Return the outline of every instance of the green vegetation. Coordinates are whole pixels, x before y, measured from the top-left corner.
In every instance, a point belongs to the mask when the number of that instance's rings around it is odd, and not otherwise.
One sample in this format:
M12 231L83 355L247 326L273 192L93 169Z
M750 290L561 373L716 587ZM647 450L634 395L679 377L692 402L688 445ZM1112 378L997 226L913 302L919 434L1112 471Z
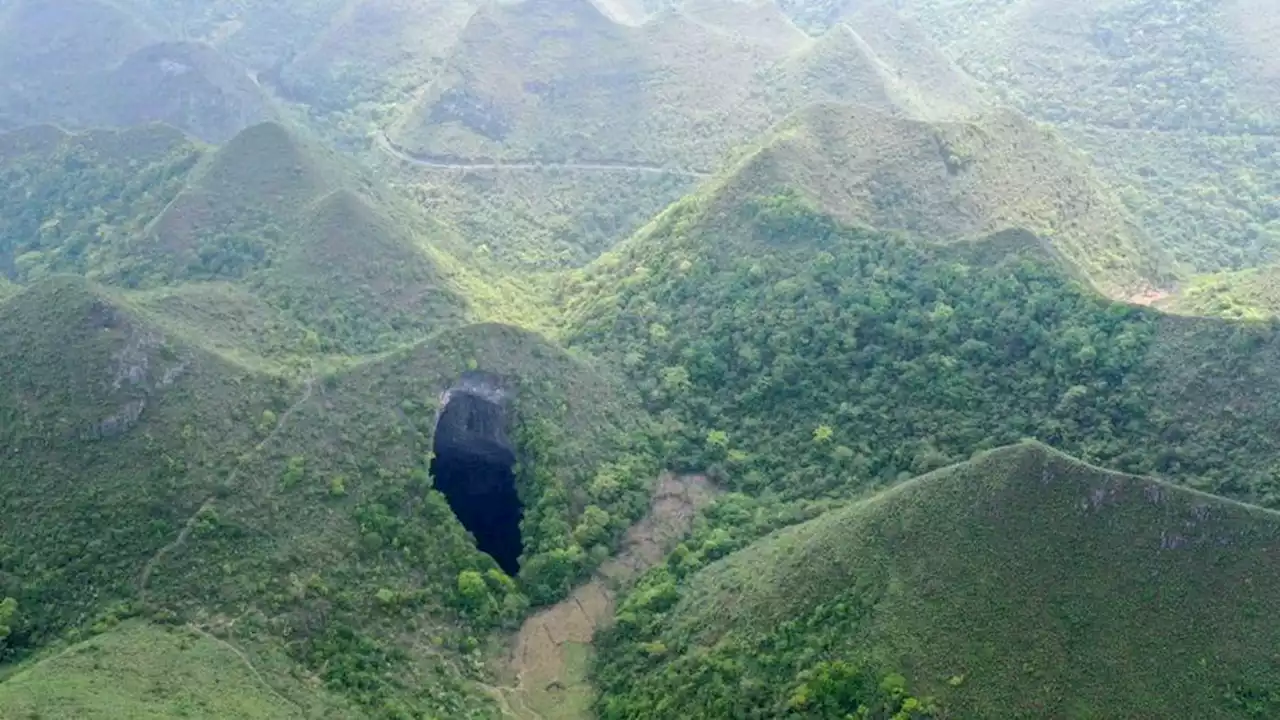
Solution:
M1274 317L1280 312L1280 266L1264 266L1241 271L1201 276L1196 278L1174 296L1161 303L1161 307L1172 312L1193 315L1251 320L1261 320Z
M853 490L930 470L984 449L1035 436L1088 459L1135 472L1161 473L1210 490L1270 504L1280 497L1272 472L1280 447L1261 429L1275 412L1261 402L1249 404L1259 414L1245 419L1233 405L1272 381L1276 335L1271 325L1232 326L1190 323L1103 300L1075 283L1031 235L1014 231L978 243L941 246L842 226L793 196L744 197L736 207L723 194L690 198L667 211L653 226L593 268L569 292L577 307L572 341L616 358L667 428L666 461L684 469L721 468L735 490L797 497L842 496ZM1211 450L1234 434L1230 454Z
M212 355L164 336L133 308L79 279L59 276L24 291L0 305L0 359L7 369L5 389L0 395L0 441L9 451L0 456L0 476L5 479L0 511L7 518L32 518L31 522L7 522L0 529L0 595L17 599L20 610L6 649L17 653L52 642L68 629L92 622L134 597L136 580L147 558L172 539L188 516L226 481L235 454L250 443L249 419L284 397L269 378L252 376Z
M1173 275L1166 258L1099 183L1087 165L1072 155L1060 139L1011 112L993 112L966 122L929 123L893 117L862 107L822 103L806 108L775 129L722 180L717 202L728 212L750 197L798 192L823 211L845 222L943 240L969 239L1018 227L1042 236L1081 278L1111 296L1122 297L1171 282Z
M1086 717L1189 716L1205 718L1268 717L1280 710L1275 674L1275 546L1280 539L1280 515L1150 480L1096 469L1032 442L982 454L780 532L719 561L726 517L715 519L644 581L619 609L619 625L603 640L596 673L604 694L598 704L601 718L762 717Z
M895 720L1019 716L1272 717L1277 708L1272 557L1280 527L1265 507L1280 508L1280 326L1272 278L1279 219L1269 6L1259 0L789 2L528 0L518 3L386 0L73 0L0 2L0 75L18 79L0 90L0 281L0 517L0 573L0 706L25 716L491 718L550 706L574 719L591 702L602 717L828 717ZM512 577L479 550L431 478L438 418L463 377L509 402L510 441L524 552ZM522 674L494 660L534 610L562 601L574 648L542 668L537 647L521 649ZM624 542L652 573L624 597L597 659L583 637L613 598L570 594L597 570L615 581ZM700 515L653 479L665 470L708 474L725 492ZM652 550L688 524L694 533L664 562ZM654 503L674 526L633 525ZM1173 485L1100 471L1084 463L1166 478ZM593 664L599 696L578 679ZM365 152L365 170L334 148ZM532 624L554 646L558 627ZM1180 316L1114 301L1151 302Z
M1280 22L1275 4L1211 0L1121 0L1109 3L1046 3L1033 0L921 0L857 3L802 0L781 3L801 24L822 28L843 20L868 37L901 35L893 28L904 20L926 33L969 74L993 87L1003 99L1036 120L1051 123L1088 154L1142 222L1144 229L1190 269L1206 272L1247 266L1274 256L1275 187L1268 187L1275 174L1275 134L1280 125L1275 109L1274 48L1258 41Z
M132 620L110 631L77 644L17 672L0 684L0 704L8 718L68 717L102 719L129 718L162 720L175 717L198 718L301 718L323 713L325 717L355 717L336 699L294 680L287 697L269 685L236 649L211 636L187 628L171 629Z

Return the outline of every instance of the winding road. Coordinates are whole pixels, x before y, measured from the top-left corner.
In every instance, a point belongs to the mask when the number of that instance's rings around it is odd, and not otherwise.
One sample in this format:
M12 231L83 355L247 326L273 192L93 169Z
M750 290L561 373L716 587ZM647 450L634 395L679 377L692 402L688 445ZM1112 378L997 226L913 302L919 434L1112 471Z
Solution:
M553 169L590 172L622 172L652 174L696 178L710 177L710 172L667 168L658 165L634 164L618 161L572 162L554 162L530 160L517 160L501 162L486 162L426 157L414 154L396 145L382 132L375 137L375 144L379 150L391 157L405 163L427 168L470 170L546 170Z

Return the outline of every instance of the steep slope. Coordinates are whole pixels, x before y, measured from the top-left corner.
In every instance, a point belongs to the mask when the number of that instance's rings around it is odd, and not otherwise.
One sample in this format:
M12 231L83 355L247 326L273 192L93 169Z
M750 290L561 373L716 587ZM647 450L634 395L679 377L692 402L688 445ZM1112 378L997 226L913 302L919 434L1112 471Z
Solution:
M613 23L587 0L530 0L518 4L490 6L473 16L441 74L407 118L392 133L392 140L413 154L436 158L562 161L694 169L707 167L736 141L761 128L761 119L740 107L748 98L753 74L769 57L767 50L734 35L707 28L675 12L665 13L636 28Z
M248 648L281 646L302 669L380 718L385 707L446 717L492 717L494 712L478 685L483 669L467 659L479 637L518 621L530 603L556 601L597 565L628 524L644 511L653 467L626 453L642 428L637 410L626 401L616 379L531 333L507 326L483 325L442 333L433 339L316 381L293 407L270 444L244 460L237 492L209 498L189 538L156 561L146 589L148 602L194 620ZM500 378L490 389L510 398L511 439L520 464L515 480L524 509L523 554L518 577L509 580L460 523L428 474L443 415L476 372ZM470 575L481 581L478 591L463 581Z
M1051 2L1047 0L965 3L933 0L838 2L786 2L793 16L812 18L820 27L840 19L861 30L900 13L930 35L949 57L1035 120L1051 122L1095 159L1112 185L1130 188L1130 207L1140 211L1147 231L1181 260L1200 272L1233 269L1273 261L1278 247L1273 237L1257 230L1277 217L1268 204L1267 179L1275 175L1275 136L1280 118L1275 114L1277 51L1269 33L1280 21L1280 6L1266 2L1198 0L1174 3L1151 0L1114 0L1107 2Z
M234 454L249 443L253 418L276 399L269 383L156 329L143 315L82 280L61 275L33 286L0 304L0 329L6 339L0 350L7 371L0 392L0 432L7 451L0 459L0 506L6 518L26 517L32 522L5 523L0 533L5 558L0 576L0 594L18 599L22 622L16 647L45 644L66 628L80 624L132 596L134 580L148 556L162 546L203 498L217 489Z
M9 369L0 388L0 511L30 520L0 527L0 596L17 600L17 612L0 652L8 662L56 645L64 633L100 632L135 614L192 628L209 641L184 657L192 663L145 697L133 691L154 676L162 659L184 659L163 632L141 627L93 642L101 660L86 666L78 649L23 668L4 681L0 696L45 715L84 705L90 688L112 687L93 710L164 714L171 704L218 696L220 712L262 712L297 704L303 717L337 702L318 693L315 678L365 716L394 717L397 711L447 717L493 717L492 701L482 690L484 668L471 658L478 639L517 623L531 603L554 602L595 568L644 509L657 467L644 455L645 423L613 375L525 330L485 324L437 333L432 339L339 372L293 382L237 365L166 332L143 311L78 278L61 276L31 286L0 304L1 358ZM520 575L512 580L477 545L431 477L439 425L454 401L475 402L476 394L501 397L510 434L508 449L520 467L510 469L523 510ZM211 683L242 683L247 677L229 661L237 657L262 688L238 698L210 694ZM128 658L145 641L161 652L143 664Z
M736 491L796 499L833 497L967 457L973 450L1035 437L1090 460L1132 472L1154 473L1233 497L1273 505L1280 496L1272 473L1280 453L1280 440L1269 430L1278 410L1261 399L1277 389L1278 336L1273 325L1188 320L1106 300L1082 284L1075 265L1049 240L1018 229L973 241L943 242L842 224L805 195L822 173L798 174L801 190L734 176L674 205L638 234L577 276L563 291L570 342L611 358L624 368L666 428L665 462L681 470L717 468Z
M365 101L383 102L405 99L434 76L478 4L469 1L439 0L424 2L413 0L348 0L322 33L284 67L280 79L288 95L327 109L342 110Z
M853 28L880 60L891 68L901 103L913 117L930 120L958 119L975 112L987 102L985 94L974 80L954 62L943 54L934 41L917 22L887 8L867 5L854 15L846 17L843 24Z
M16 80L6 84L0 94L0 129L10 129L33 123L76 119L92 113L83 104L83 97L94 92L94 80L120 62L132 52L155 39L155 32L132 14L105 0L16 0L0 8L0 73Z
M693 19L711 28L739 36L752 43L768 49L777 56L783 56L802 47L809 38L793 24L772 0L689 0L678 4L681 11Z
M903 230L940 239L972 237L1014 227L1028 228L1049 239L1055 249L1076 266L1081 276L1111 294L1124 296L1169 282L1170 276L1162 256L1092 174L1087 164L1072 155L1063 143L1012 112L991 113L971 123L932 124L890 117L863 107L820 104L805 110L780 127L727 179L722 202L737 203L744 197L794 190L843 221L861 223L885 230Z
M813 102L859 102L899 116L922 118L968 117L984 102L970 80L930 49L907 25L873 29L876 47L843 25L816 40L807 40L769 3L704 0L667 9L635 28L610 22L588 2L564 4L539 0L486 9L473 18L441 76L429 87L416 109L378 142L385 164L426 208L476 237L486 237L486 249L502 262L523 268L581 264L640 227L638 222L691 188L700 173L720 166L746 143L792 112Z
M131 250L130 240L143 233L145 225L165 208L183 188L188 174L205 150L174 129L153 125L121 131L97 131L73 136L47 125L0 135L0 151L10 192L0 201L0 273L18 282L34 280L53 272L72 272L107 281L136 282L147 262Z
M150 260L150 274L163 284L229 279L317 335L321 350L368 353L421 337L440 327L454 325L469 315L475 281L431 243L451 242L448 232L424 218L405 216L399 203L361 170L274 123L247 128L195 170L186 187L155 220L135 249Z
M1240 271L1204 275L1195 278L1172 295L1158 301L1157 306L1172 312L1191 315L1259 320L1274 317L1280 314L1280 266L1269 265Z
M113 286L147 291L140 301L164 315L163 297L175 298L175 316L165 319L167 328L247 362L265 362L277 369L306 363L309 353L364 354L418 340L437 330L478 319L536 321L538 310L521 284L488 271L482 258L462 264L450 254L467 248L455 232L423 215L360 167L275 123L248 127L223 147L211 150L162 125L73 135L43 127L0 136L0 157L7 158L7 178L13 191L5 196L0 247L0 272L17 283L29 282L59 271L76 273ZM241 349L227 346L239 333ZM218 325L201 328L197 319Z
M246 126L272 117L277 113L268 95L242 67L206 43L169 40L175 35L146 8L133 8L126 3L79 0L39 3L22 0L0 10L0 71L21 80L8 84L0 93L0 128L7 129L37 123L56 123L70 128L127 127L155 122L170 124L209 142L224 142Z
M189 42L166 42L147 46L130 55L96 86L96 96L101 98L102 112L98 121L113 126L128 126L160 122L179 128L207 142L224 143L246 127L271 119L276 112L269 96L247 73L208 45Z
M792 717L830 717L855 711L859 705L908 717L1172 717L1233 718L1277 713L1274 648L1280 640L1274 622L1280 515L1151 480L1103 471L1033 442L986 453L969 462L937 471L775 535L702 570L677 590L671 570L651 578L620 610L626 620L609 640L599 673L611 695L601 706L601 717L738 717L761 711ZM911 703L905 689L933 700Z

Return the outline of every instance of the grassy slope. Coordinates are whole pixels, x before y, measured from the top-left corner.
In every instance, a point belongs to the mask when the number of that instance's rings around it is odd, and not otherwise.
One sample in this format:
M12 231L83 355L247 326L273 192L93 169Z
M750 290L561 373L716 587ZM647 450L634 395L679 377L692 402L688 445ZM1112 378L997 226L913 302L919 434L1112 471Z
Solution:
M439 0L427 3L404 0L347 0L322 33L312 40L301 54L291 60L281 75L290 95L300 97L322 108L339 111L357 110L361 104L387 105L409 99L412 93L433 77L477 5L465 0Z
M626 162L698 169L709 167L734 144L765 128L771 119L751 96L754 72L779 56L769 42L757 43L706 27L678 13L665 13L637 28L614 24L586 0L563 3L535 0L512 6L488 8L471 19L445 69L414 110L392 134L398 143L416 152L442 156ZM562 42L549 44L539 40L546 32L562 36Z
M125 127L152 122L162 122L181 129L207 142L224 143L245 128L272 118L278 113L275 103L266 91L255 82L244 69L209 45L192 42L162 42L145 47L132 54L102 79L92 100L102 108L96 122Z
M822 660L868 660L874 667L899 671L953 714L966 717L1238 717L1275 712L1275 568L1280 515L1146 479L1098 470L1036 443L985 453L970 462L940 470L766 539L693 576L673 609L657 625L668 654L663 665L641 662L630 667L637 675L620 685L630 698L647 700L662 709L651 717L738 717L725 709L763 701L784 709L804 670ZM700 692L663 681L665 677L706 677ZM792 715L806 717L803 704L791 704Z
M1012 113L993 113L969 123L930 123L893 118L861 106L820 105L807 108L775 130L726 182L725 198L715 202L732 204L752 195L765 195L787 188L797 189L824 210L847 222L863 223L885 230L904 230L940 239L971 237L1021 226L1049 238L1052 245L1079 270L1080 275L1110 294L1123 295L1169 282L1169 272L1159 253L1083 163L1059 141Z
M259 718L346 717L339 702L310 689L315 701L304 707L288 700L266 685L234 650L218 640L189 629L171 629L132 620L111 631L67 648L64 652L21 669L0 684L0 703L7 717L70 717L90 719L135 718L145 720L179 717L200 718Z
M83 97L96 91L92 79L124 59L127 55L155 38L155 31L133 14L103 0L71 0L55 5L37 0L17 0L0 9L0 68L6 75L24 77L24 83L8 86L0 96L0 130L41 122L77 120L97 110L84 106Z
M799 107L815 101L856 101L896 114L926 118L967 116L982 100L973 83L926 44L923 34L905 23L872 29L866 39L843 26L811 42L771 5L705 0L657 15L638 28L613 24L587 3L532 2L488 9L475 16L439 79L428 88L417 108L390 133L393 141L412 151L462 163L499 158L550 161L622 161L687 169L717 168L729 153ZM555 170L504 172L416 167L392 158L387 164L425 207L473 235L487 237L486 249L506 265L523 268L580 265L638 228L640 222L693 186L687 178L618 172ZM562 39L554 45L538 39L550 31Z
M450 254L467 248L453 231L423 215L367 172L277 124L266 123L244 130L225 146L211 152L162 125L68 136L34 129L0 137L0 150L9 159L13 184L27 192L11 194L3 225L13 244L0 243L0 270L22 282L56 272L74 272L117 286L146 289L154 297L169 292L184 295L183 317L192 318L191 304L225 297L236 307L255 307L280 319L263 327L235 326L254 334L244 342L270 351L273 364L318 351L331 354L378 352L474 318L538 323L537 311L519 282L487 271L482 258L463 264ZM206 307L198 315L227 318L218 308ZM186 335L201 341L202 329L189 325ZM216 288L197 287L212 280Z
M1268 265L1257 268L1198 276L1174 295L1157 303L1161 308L1181 314L1239 319L1263 319L1276 316L1280 311L1280 267Z
M625 460L643 430L639 412L625 401L618 380L527 331L499 325L470 326L300 386L247 370L160 330L147 313L69 276L30 287L1 305L0 330L13 339L0 411L8 451L0 461L0 510L34 522L6 525L0 538L0 594L20 601L11 647L20 652L49 644L65 631L143 611L160 618L181 620L228 638L290 703L314 702L314 692L295 679L309 675L377 717L409 710L447 717L493 717L494 708L475 683L485 678L477 638L518 618L531 598L554 601L603 558L604 548L580 543L579 519L588 503L605 512L606 524L591 536L608 545L644 510L653 469L639 457ZM527 551L519 586L495 579L485 606L466 605L458 594L458 573L496 569L491 559L478 553L426 476L439 396L467 369L500 372L513 390L522 451ZM106 661L83 682L109 682L114 668ZM174 680L199 696L202 677ZM167 713L163 692L149 711ZM57 699L39 699L46 713Z
M46 125L0 135L0 150L12 192L4 199L3 239L0 243L0 271L18 281L34 280L53 272L72 272L108 282L127 282L145 262L130 251L130 240L143 233L146 223L166 206L183 187L191 167L203 155L203 148L171 128L152 125L121 131L98 131L77 135L66 134Z
M0 392L0 426L7 451L0 459L0 503L7 518L26 517L33 522L6 523L0 533L3 552L0 592L20 601L23 643L36 645L51 641L60 631L92 620L114 603L129 601L143 563L173 536L197 506L225 480L236 452L250 441L253 419L280 399L273 384L200 349L169 338L128 305L77 278L58 277L27 289L0 305L0 325L7 340L0 351L8 371Z
M632 234L668 205L693 189L698 181L694 178L649 173L601 172L578 172L550 169L497 172L448 170L412 167L391 159L383 166L397 176L411 198L430 215L452 223L464 237L483 239L483 243L462 255L493 263L503 268L525 271L584 266L621 239Z
M1136 190L1134 209L1140 208L1150 234L1195 269L1208 271L1254 264L1275 254L1275 238L1256 230L1278 216L1267 204L1266 180L1270 175L1278 117L1274 113L1275 48L1258 40L1280 17L1273 4L1240 2L1221 4L1200 0L1172 3L1149 0L1119 0L1107 3L1058 3L1045 1L959 3L948 0L918 0L902 5L902 13L914 19L970 73L1000 89L1008 99L1033 118L1058 124L1071 139L1094 157L1111 183ZM873 3L854 6L848 22L859 23L889 3ZM799 3L800 8L831 4Z

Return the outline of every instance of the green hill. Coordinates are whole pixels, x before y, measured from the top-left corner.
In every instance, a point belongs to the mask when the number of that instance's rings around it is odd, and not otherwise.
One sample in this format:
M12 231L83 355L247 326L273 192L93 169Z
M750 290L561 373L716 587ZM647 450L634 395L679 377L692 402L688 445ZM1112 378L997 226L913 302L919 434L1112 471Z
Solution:
M807 36L786 17L776 3L769 0L689 0L678 4L680 10L690 17L717 31L733 34L761 47L768 48L772 54L783 56L797 50L807 42Z
M83 120L89 110L84 107L83 97L96 93L95 80L134 51L156 39L155 31L138 17L105 0L69 0L53 3L42 0L15 0L0 7L0 73L7 77L21 78L21 82L7 83L0 93L0 131L41 122Z
M33 129L0 137L0 151L9 156L14 186L27 192L9 194L4 223L9 244L0 243L0 266L14 281L27 282L55 272L74 272L117 287L148 290L152 307L166 293L184 298L177 306L189 318L233 320L224 308L254 306L253 317L278 317L260 328L244 321L223 329L243 335L243 344L271 350L273 362L286 359L283 351L360 354L380 351L465 321L533 316L518 287L453 260L445 250L464 247L453 232L423 216L358 167L275 123L247 128L223 147L212 151L161 125L75 135ZM179 331L199 343L210 329L194 325ZM182 287L205 282L221 283L214 291ZM196 311L193 302L229 303Z
M1269 201L1275 194L1275 135L1280 117L1275 114L1277 53L1269 34L1280 20L1276 4L1235 0L1230 2L1135 0L1101 3L1065 3L1042 0L952 3L923 0L903 2L803 2L784 2L791 15L821 28L839 20L859 29L895 23L894 14L903 16L930 36L946 55L1033 119L1055 124L1069 141L1090 154L1109 183L1128 191L1127 204L1138 213L1150 235L1191 268L1202 271L1236 269L1274 260L1277 244L1266 228L1277 216Z
M8 451L0 459L0 505L6 518L27 517L32 522L6 523L0 533L4 556L0 595L17 598L21 609L20 645L39 645L133 597L135 579L147 557L165 543L205 497L217 489L238 448L249 444L253 419L274 401L271 383L159 331L142 313L79 278L60 276L31 286L0 305L0 330L8 340L0 348L8 372L0 389L0 431Z
M770 120L763 109L750 103L754 73L775 58L769 43L757 44L739 35L707 27L677 12L664 12L637 28L615 24L587 0L531 0L519 4L490 6L473 16L443 71L391 136L396 143L416 155L443 160L532 160L700 169L708 167L736 143L765 128ZM543 42L548 35L563 38L559 43Z
M0 596L16 599L17 612L0 650L7 659L22 658L70 633L100 632L133 615L188 625L228 643L267 691L213 703L209 683L244 682L206 642L185 656L165 655L174 641L150 631L102 637L102 661L75 663L80 651L15 670L0 694L45 715L86 704L92 688L112 685L114 692L94 700L93 710L162 714L189 704L191 712L270 712L281 695L290 703L319 703L317 684L380 718L403 712L452 717L493 717L476 651L482 638L519 620L529 604L556 601L598 564L647 505L648 484L657 472L644 450L645 423L611 374L527 331L500 325L468 326L342 371L293 383L206 351L149 314L168 307L153 297L145 310L75 277L60 276L35 284L0 304L0 330L9 339L0 352L10 371L0 389L0 439L8 450L0 459L0 511L31 521L0 528ZM436 423L445 398L466 372L496 373L510 397L520 496L525 506L521 575L512 582L476 545L432 484L429 474ZM130 663L129 650L145 640L165 650L154 659L189 663L149 695L137 696L162 665ZM469 572L482 579L481 594L458 583Z
M427 3L407 0L356 0L346 3L331 19L328 26L288 63L281 73L281 80L289 95L328 110L348 111L363 102L386 103L407 100L420 86L434 77L477 5L471 1L439 0Z
M58 655L39 662L0 683L0 705L9 717L70 717L106 720L123 717L152 720L182 717L217 719L229 717L262 719L314 717L323 712L325 717L351 717L338 701L312 689L297 688L287 698L262 680L257 670L221 640L192 629L173 630L132 621L102 635L70 647Z
M147 603L214 630L247 649L282 649L299 668L377 716L394 716L388 708L453 717L492 717L491 702L480 688L486 676L474 658L478 638L517 621L530 603L556 600L603 559L603 549L578 545L585 502L606 518L602 539L613 543L646 506L646 484L655 474L642 460L625 455L641 426L636 409L628 405L613 378L532 334L505 325L471 326L315 381L308 395L303 388L269 443L243 458L235 491L208 497L184 543L157 557L147 584ZM427 476L443 394L473 368L498 374L512 391L521 471L516 480L525 506L524 558L516 585L499 573L493 559L480 553ZM458 575L469 572L489 576L483 598L462 595Z
M1011 112L991 113L967 123L929 123L890 117L866 107L828 104L809 107L778 127L729 175L715 204L738 204L745 198L794 191L842 221L869 225L884 230L903 230L941 240L970 238L1014 227L1028 228L1042 236L1088 280L1110 294L1122 296L1165 285L1172 279L1166 261L1092 173L1061 141Z
M228 141L240 131L275 116L276 111L268 94L243 70L208 45L188 42L167 42L148 46L132 54L102 80L97 89L103 108L99 122L122 127L160 122L179 128L207 142L220 143Z
M984 453L971 461L942 469L776 534L674 583L699 565L699 552L671 562L625 602L596 671L607 697L599 705L601 717L837 717L866 705L876 717L1057 717L1265 717L1280 710L1275 677L1276 546L1280 541L1280 515L1147 479L1100 470L1033 442Z
M564 289L569 341L617 361L667 428L665 463L684 470L716 468L737 491L794 498L835 497L968 457L971 452L1035 437L1092 461L1133 472L1156 473L1208 490L1270 505L1280 496L1272 476L1280 446L1267 429L1275 410L1263 401L1275 381L1277 338L1273 325L1183 319L1105 300L1084 286L1055 243L1017 229L974 241L944 242L847 225L820 209L804 181L825 177L817 169L794 186L750 182L750 175L735 175L673 206L643 231L587 269ZM826 143L834 166L850 167L836 143ZM935 138L928 138L928 153L938 153Z
M47 125L0 135L0 146L11 191L4 196L0 224L0 271L18 282L38 279L50 273L71 272L106 281L127 280L148 262L134 253L128 241L144 232L145 225L171 202L184 186L188 173L205 152L203 148L171 128L153 125L120 131L99 131L70 135Z
M23 79L0 90L0 129L13 129L35 123L56 123L70 128L127 127L155 122L167 123L209 142L224 142L246 126L274 117L278 111L268 94L244 68L208 44L188 41L147 8L94 0L74 0L53 4L22 1L0 9L0 35L5 49L0 54L0 70Z

